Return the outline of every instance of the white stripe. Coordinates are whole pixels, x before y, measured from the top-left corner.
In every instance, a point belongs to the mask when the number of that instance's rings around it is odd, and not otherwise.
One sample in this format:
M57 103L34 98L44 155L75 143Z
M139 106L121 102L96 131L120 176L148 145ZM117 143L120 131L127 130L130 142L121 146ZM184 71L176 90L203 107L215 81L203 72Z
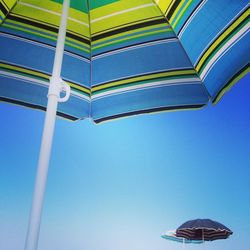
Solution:
M231 44L227 49L226 47L226 50L220 55L219 56L214 62L212 66L209 68L207 72L205 72L205 75L202 80L204 81L208 75L209 73L220 59L236 44L244 35L247 35L245 34Z
M115 16L129 12L130 12L140 9L147 8L152 6L156 6L155 5L154 3L149 3L151 4L147 4L132 8L123 10L118 12L113 13L105 16L102 16L102 17L91 20L91 24L92 23L105 19Z
M7 72L0 70L0 76L3 76L11 79L15 79L19 81L21 81L27 83L39 85L39 86L48 88L49 84L49 82L43 81L38 79L25 76L9 72ZM71 89L71 95L75 97L80 99L84 99L89 102L90 102L90 97L88 97L75 91Z
M69 17L68 18L69 20L83 25L89 28L89 24L86 23L76 19Z
M102 93L93 94L92 96L92 100L94 100L99 99L104 97L122 93L127 92L135 91L140 90L152 88L156 88L174 85L186 85L191 83L194 84L201 84L200 81L201 80L197 77L193 78L186 78L171 80L167 80L150 83L141 84L133 86L126 87L118 89L107 91L106 91Z
M131 46L127 48L118 49L116 50L92 57L92 61L96 60L100 58L106 57L112 55L121 53L140 48L156 45L169 43L173 42L177 42L179 40L176 38L170 38L172 39L167 39L163 40L150 42L138 45Z
M35 82L36 84L44 87L44 86L48 87L49 86L49 82L48 82L34 78L29 77L13 73L0 70L0 74L3 76L10 78L26 81L33 83Z
M213 57L206 66L202 72L200 76L203 81L207 76L207 75L214 66L219 59L232 47L243 37L248 33L250 26L250 25L248 22L243 28L228 41L227 42Z
M9 38L10 39L19 40L19 41L31 44L35 46L37 46L48 49L54 51L55 51L55 47L34 41L24 38L23 38L9 34L5 34L0 32L0 36ZM69 56L85 62L90 63L90 59L87 59L81 56L74 54L71 53L67 51L64 51L64 54L69 55Z
M31 8L40 10L54 15L61 16L61 13L60 13L46 9L39 7L35 5L30 4L22 2L18 2L18 4L19 4L30 7ZM83 25L87 27L89 27L89 24L86 23L70 17L68 17L68 19L74 22L76 22Z
M198 63L198 62L205 52L211 45L212 43L218 39L221 34L225 32L225 31L232 23L236 21L237 17L239 16L247 9L248 5L244 7L234 18L234 19L229 21L221 30L211 42L210 40L210 43L205 47L197 58L197 59L194 64L195 65L199 64Z
M180 40L187 27L192 21L198 13L207 2L209 0L205 0L200 6L200 7L196 9L196 10L188 20L185 24L180 31L179 35L177 36L180 38Z

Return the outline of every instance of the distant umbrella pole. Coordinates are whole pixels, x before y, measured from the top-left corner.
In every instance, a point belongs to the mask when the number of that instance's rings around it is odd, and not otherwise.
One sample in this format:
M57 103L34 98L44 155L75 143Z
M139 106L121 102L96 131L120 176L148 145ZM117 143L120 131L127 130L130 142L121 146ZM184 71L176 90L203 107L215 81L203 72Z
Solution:
M43 133L38 164L31 211L30 215L28 228L25 245L25 250L37 250L38 244L42 209L46 184L52 144L57 110L58 102L63 102L67 101L70 95L70 88L61 78L61 71L63 56L66 33L67 22L68 12L70 4L70 0L64 0L63 8L57 42L55 55L52 75L50 79L50 82L48 94L48 100ZM63 90L65 92L65 96L61 98L60 94Z
M185 239L183 237L182 242L183 240L182 245L182 249L185 250Z

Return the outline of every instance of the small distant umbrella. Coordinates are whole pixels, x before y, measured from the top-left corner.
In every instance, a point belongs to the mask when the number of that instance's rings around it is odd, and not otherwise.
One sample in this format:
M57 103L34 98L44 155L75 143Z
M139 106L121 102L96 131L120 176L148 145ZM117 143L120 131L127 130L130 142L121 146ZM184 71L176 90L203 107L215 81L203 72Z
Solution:
M179 227L176 231L176 236L178 237L182 237L188 240L194 240L211 241L221 239L226 239L231 235L234 233L228 228L222 224L218 222L208 219L197 219L195 220L191 220L186 222Z

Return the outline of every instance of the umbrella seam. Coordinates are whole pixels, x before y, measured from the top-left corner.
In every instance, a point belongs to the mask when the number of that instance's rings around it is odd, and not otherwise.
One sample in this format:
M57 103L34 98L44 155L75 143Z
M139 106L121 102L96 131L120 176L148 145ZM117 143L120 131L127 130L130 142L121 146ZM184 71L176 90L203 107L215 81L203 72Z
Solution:
M171 27L173 31L173 32L175 35L180 44L180 45L182 48L188 59L196 73L198 78L199 78L205 91L207 94L210 101L211 101L211 96L204 84L201 78L198 74L198 73L189 56L180 40L175 31L173 28L173 27L167 17L162 11L158 4L157 4L156 0L153 0L153 2L154 2L156 6L162 14L163 15L165 19Z
M90 102L89 107L88 118L91 119L92 109L92 44L91 27L91 20L90 9L90 5L89 0L85 1L87 2L88 15L89 27L88 25L89 29L89 33L90 45Z
M9 14L9 12L10 14L13 9L14 7L15 9L15 7L19 1L20 0L16 0L16 1L13 5L9 10L7 14L6 15L3 20L1 20L0 26L4 23Z

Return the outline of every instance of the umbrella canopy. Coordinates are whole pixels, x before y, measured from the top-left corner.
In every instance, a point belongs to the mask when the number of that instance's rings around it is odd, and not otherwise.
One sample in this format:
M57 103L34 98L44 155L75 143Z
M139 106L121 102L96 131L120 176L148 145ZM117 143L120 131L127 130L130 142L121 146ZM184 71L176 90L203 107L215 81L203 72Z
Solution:
M72 0L69 13L64 56L61 76L71 87L71 96L68 102L59 105L57 114L66 118L74 120L86 118L92 118L95 122L99 122L125 116L146 113L180 109L199 108L207 104L209 98L215 103L226 90L240 78L249 71L249 25L247 12L249 8L249 0L231 1L229 5L227 0L218 1L208 0L183 1L149 0L105 0L101 1ZM0 100L39 109L45 110L47 100L46 96L53 65L53 59L61 11L61 0L0 0Z
M228 228L222 224L218 222L208 219L198 219L194 220L191 220L186 222L179 227L176 231L176 236L185 238L189 240L196 240L211 241L221 239L225 239L229 237L229 236L234 233Z

